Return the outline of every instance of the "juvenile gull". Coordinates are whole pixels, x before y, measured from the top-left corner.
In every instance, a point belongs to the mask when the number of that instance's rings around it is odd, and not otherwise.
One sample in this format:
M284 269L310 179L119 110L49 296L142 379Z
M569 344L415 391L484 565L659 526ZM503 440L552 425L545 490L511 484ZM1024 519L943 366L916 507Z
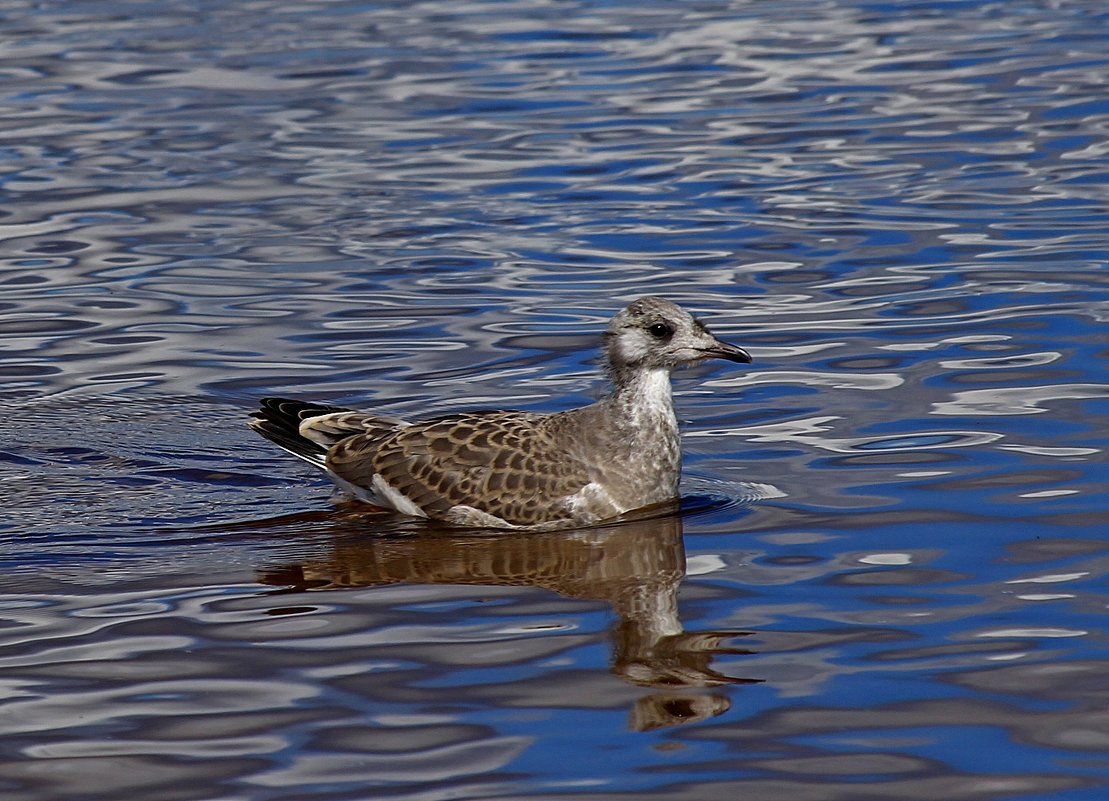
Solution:
M661 297L643 297L632 302L612 319L604 334L604 356L613 391L604 399L584 407L548 414L513 411L488 411L456 413L411 423L370 413L279 398L265 398L250 422L254 430L294 455L325 471L340 488L364 501L406 514L475 527L546 529L594 524L639 508L677 498L681 464L680 441L671 393L670 370L714 357L747 364L752 359L744 349L719 340L685 310Z

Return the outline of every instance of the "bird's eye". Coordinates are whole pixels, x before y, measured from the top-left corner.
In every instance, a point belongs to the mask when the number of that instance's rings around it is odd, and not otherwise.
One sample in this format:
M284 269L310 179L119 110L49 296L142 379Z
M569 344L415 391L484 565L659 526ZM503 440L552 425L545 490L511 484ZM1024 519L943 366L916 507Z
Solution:
M648 332L654 337L661 340L671 337L673 333L673 329L668 325L664 323L654 323L648 328Z

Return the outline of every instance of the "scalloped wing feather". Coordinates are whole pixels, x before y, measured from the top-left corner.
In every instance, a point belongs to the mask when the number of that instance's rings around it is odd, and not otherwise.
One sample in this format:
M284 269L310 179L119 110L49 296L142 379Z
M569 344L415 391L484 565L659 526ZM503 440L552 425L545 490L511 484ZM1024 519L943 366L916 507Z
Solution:
M327 467L338 476L360 486L370 486L375 474L431 517L447 517L455 507L471 507L514 525L528 526L571 518L571 499L593 480L589 466L558 449L543 416L515 411L452 415L383 432L358 435L337 443L328 454Z

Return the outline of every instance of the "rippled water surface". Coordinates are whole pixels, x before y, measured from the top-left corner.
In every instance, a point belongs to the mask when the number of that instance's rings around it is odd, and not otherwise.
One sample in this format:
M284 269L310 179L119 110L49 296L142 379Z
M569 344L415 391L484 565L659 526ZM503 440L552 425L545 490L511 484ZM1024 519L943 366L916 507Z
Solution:
M226 801L486 798L1099 801L1109 795L1106 322L1109 318L1109 12L1103 2L619 2L92 2L8 3L0 27L0 379L0 563L0 795L7 801ZM596 345L605 320L630 297L651 293L681 301L756 356L753 366L705 366L675 376L688 467L682 509L591 531L469 536L369 514L331 499L327 484L242 425L259 396L284 393L411 416L468 407L567 408L598 396Z

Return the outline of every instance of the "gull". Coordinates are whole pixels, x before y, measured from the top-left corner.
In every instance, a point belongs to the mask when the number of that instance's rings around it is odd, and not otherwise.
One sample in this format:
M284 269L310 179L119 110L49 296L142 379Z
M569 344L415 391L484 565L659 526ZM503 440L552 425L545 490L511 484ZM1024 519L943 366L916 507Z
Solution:
M257 432L295 456L324 471L340 489L358 499L409 516L427 518L465 527L536 530L588 526L614 519L628 512L677 499L681 465L680 439L669 374L676 368L716 358L738 363L751 363L748 351L714 337L705 325L674 303L658 297L639 297L615 315L604 332L604 357L612 392L591 405L553 413L504 410L454 413L413 422L350 409L273 397L263 399L249 423Z

